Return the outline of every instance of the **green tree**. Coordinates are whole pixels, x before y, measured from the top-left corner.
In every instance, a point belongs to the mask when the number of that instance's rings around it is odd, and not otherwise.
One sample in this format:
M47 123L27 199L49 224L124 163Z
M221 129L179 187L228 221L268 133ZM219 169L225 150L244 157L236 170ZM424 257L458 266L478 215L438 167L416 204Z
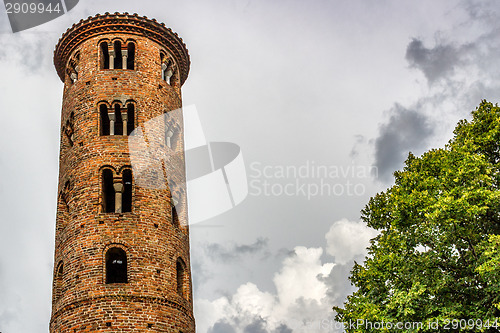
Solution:
M337 321L344 322L347 332L390 332L394 331L435 332L463 331L466 323L471 324L469 331L500 332L500 177L500 107L484 101L472 114L472 121L461 120L454 131L454 138L442 149L430 150L418 158L410 153L402 171L395 172L395 185L373 197L362 211L362 218L368 225L381 233L371 241L368 256L362 265L355 263L350 277L351 283L358 288L346 301L343 308L335 307ZM407 326L402 329L390 327L401 321Z

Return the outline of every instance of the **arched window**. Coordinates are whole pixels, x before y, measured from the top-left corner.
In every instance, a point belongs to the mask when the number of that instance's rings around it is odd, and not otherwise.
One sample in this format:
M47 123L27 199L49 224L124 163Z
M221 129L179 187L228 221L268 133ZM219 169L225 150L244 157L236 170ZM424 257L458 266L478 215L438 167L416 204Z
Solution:
M126 252L122 249L118 247L114 247L109 249L106 253L105 257L106 265L106 284L117 283L128 283L127 272L127 259Z
M113 174L112 170L108 169L104 169L102 172L102 196L103 212L108 213L115 212L115 192L113 184Z
M135 116L135 107L133 103L129 103L127 106L127 135L130 135L133 131L135 127L135 122L134 124Z
M166 129L165 134L165 143L167 147L172 148L174 147L173 142L174 133L175 129L172 127L170 127Z
M60 261L57 267L55 279L55 283L54 294L55 298L57 299L61 297L63 292L63 278L64 270L63 263L64 262Z
M172 216L172 222L174 226L179 226L179 219L176 207L172 203L172 208L171 212Z
M106 42L101 42L100 47L100 56L101 54L100 61L100 68L103 69L109 69L110 63L109 61L110 57L109 58L108 43Z
M173 68L173 63L169 60L162 65L163 73L163 80L165 80L169 85L171 84L171 80L173 76L174 66Z
M100 111L100 135L105 136L110 135L110 121L108 113L108 109L107 105L103 104L102 103L99 107Z
M61 191L60 196L60 203L59 208L63 216L67 216L68 213L69 215L69 206L68 202L67 195L65 192Z
M68 64L68 66L66 70L68 76L70 80L68 81L72 84L76 82L78 78L79 66L79 58L80 56L78 51L75 55L73 55Z
M126 69L135 70L135 45L133 42L123 43L117 39L115 42L104 41L100 43L100 69Z
M126 68L132 70L136 69L135 68L135 45L133 42L129 42L127 48L128 53L127 60Z
M111 110L113 112L108 112L108 106L104 103L99 106L100 122L100 136L115 135L130 135L135 127L135 104L131 102L127 104L126 108L122 108L120 104L117 102Z
M172 85L174 81L173 76L174 78L175 70L175 65L172 59L164 54L160 52L161 67L161 71L162 79L168 83L166 84Z
M114 69L122 69L123 67L122 59L122 55L121 42L119 41L115 41L114 44Z
M123 184L122 206L122 211L125 212L131 212L132 210L132 170L128 169L125 169L122 174Z
M119 104L115 104L115 112L114 131L114 135L123 135L123 123L121 111L121 107Z
M69 194L71 186L69 179L65 184L63 189L61 192L61 199L63 204L63 208L65 213L69 214L70 210L69 205Z
M73 138L74 132L74 113L73 111L70 115L69 119L66 121L66 125L64 127L64 134L65 134L68 141L70 147L72 147L74 144L74 140L73 142L74 136Z
M185 293L184 289L185 283L185 267L184 261L180 258L178 258L176 264L176 274L177 288L177 292L180 296L185 297Z

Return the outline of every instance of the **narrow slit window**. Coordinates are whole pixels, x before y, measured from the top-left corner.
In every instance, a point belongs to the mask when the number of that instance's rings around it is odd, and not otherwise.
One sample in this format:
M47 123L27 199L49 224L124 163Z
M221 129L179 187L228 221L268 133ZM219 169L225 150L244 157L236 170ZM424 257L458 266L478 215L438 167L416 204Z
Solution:
M161 74L162 80L166 81L166 83L170 85L174 82L173 78L175 71L175 66L171 58L168 58L165 54L161 53L160 54L161 70Z
M160 53L160 57L161 71L161 79L164 80L165 80L164 74L167 66L166 61L166 56L162 53Z
M164 79L167 83L167 84L171 85L172 79L174 72L174 68L173 63L171 60L167 60L166 62L162 64L163 76L163 81Z
M127 257L125 252L122 248L114 247L109 249L106 253L106 284L119 283L128 283L127 272Z
M122 199L122 206L123 212L131 212L132 210L132 170L128 169L127 169L123 171L123 181L124 189Z
M174 128L172 127L170 127L166 129L165 134L165 143L168 148L173 148L173 144Z
M101 69L109 69L109 55L108 46L107 42L102 42L100 45L101 53L101 57L100 61L101 65Z
M185 297L184 290L185 268L185 266L181 258L180 260L180 257L177 261L176 266L176 272L177 288L177 292L180 296Z
M68 196L63 192L61 192L60 197L60 201L61 205L58 207L62 207L62 210L63 214L69 214L69 206L68 201L66 196Z
M55 285L55 295L56 299L62 296L63 282L63 275L64 273L63 262L61 261L58 266L58 268L56 272Z
M70 181L68 180L65 184L63 189L61 193L61 199L63 204L64 210L65 213L69 214L70 210L68 200L69 202L69 198L70 185Z
M127 69L134 70L135 68L135 44L131 42L129 42L127 47L128 51L127 64Z
M100 127L101 125L100 131L100 135L105 136L110 135L110 121L108 113L108 109L106 105L101 103L100 108Z
M172 213L171 211L172 217L172 221L173 225L178 226L179 226L179 219L176 207L174 206L176 205L172 205Z
M78 73L76 68L71 66L70 67L67 72L68 72L69 78L70 78L70 82L73 84L77 81L78 77Z
M113 174L112 170L108 169L104 169L102 173L102 195L103 211L106 213L110 213L115 212L115 192L113 184Z
M133 103L129 103L127 106L127 135L130 135L133 131L135 127L135 107Z
M166 81L167 80L166 76L166 72L168 68L169 64L170 63L166 60L165 59L162 63L162 79Z
M69 118L66 122L65 129L64 127L64 132L67 138L68 142L71 148L74 144L73 139L74 139L73 134L74 136L74 112L72 112Z
M122 61L121 42L119 41L115 41L114 46L115 55L114 60L114 69L122 69Z
M115 114L114 131L114 135L123 135L123 124L121 112L121 108L119 104L116 104L115 107Z

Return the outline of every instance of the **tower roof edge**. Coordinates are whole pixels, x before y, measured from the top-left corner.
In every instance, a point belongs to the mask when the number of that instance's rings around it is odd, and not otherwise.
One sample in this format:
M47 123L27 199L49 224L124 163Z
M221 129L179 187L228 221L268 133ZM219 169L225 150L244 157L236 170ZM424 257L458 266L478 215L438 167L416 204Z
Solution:
M126 13L113 13L97 14L81 20L63 33L56 46L54 52L54 64L57 72L62 81L64 81L65 69L66 64L72 52L81 42L95 36L112 33L122 33L141 36L148 38L167 48L171 52L178 62L181 84L183 84L187 78L189 72L190 62L189 54L186 46L180 37L163 23L159 23L154 19L150 19L145 16L142 17L137 14L132 14Z

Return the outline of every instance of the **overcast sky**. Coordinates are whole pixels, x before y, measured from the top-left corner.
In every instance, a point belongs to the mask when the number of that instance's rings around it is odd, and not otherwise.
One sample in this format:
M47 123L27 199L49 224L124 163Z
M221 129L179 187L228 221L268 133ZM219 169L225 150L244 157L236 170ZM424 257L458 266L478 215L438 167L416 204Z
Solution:
M191 70L183 89L183 105L196 105L208 141L234 142L240 146L250 184L248 197L231 211L191 226L191 256L196 324L198 333L277 333L334 331L332 305L340 305L352 290L347 277L355 259L362 262L369 239L376 234L359 221L360 211L371 196L393 184L392 172L402 167L409 150L418 155L431 148L442 147L451 137L456 121L467 117L482 99L500 101L500 4L496 1L381 0L247 1L129 1L83 0L69 13L36 28L12 34L4 8L0 12L0 217L0 333L47 333L50 317L62 86L52 64L53 49L64 31L82 18L105 12L136 12L165 23L182 37L191 55Z

